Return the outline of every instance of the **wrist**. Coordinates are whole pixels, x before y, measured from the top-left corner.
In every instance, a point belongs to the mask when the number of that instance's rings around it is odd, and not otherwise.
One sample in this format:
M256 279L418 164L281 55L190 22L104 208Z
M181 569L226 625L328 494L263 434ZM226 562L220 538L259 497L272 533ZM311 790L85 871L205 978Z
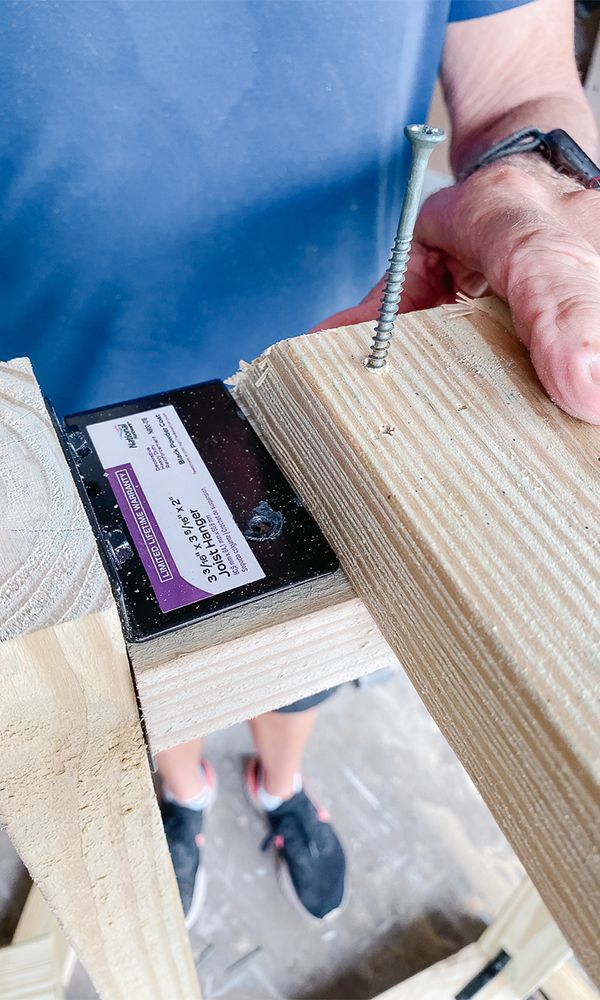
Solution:
M568 133L561 129L553 129L546 133L537 128L528 127L508 135L485 151L457 180L464 180L488 166L512 158L519 160L528 155L528 160L523 168L526 172L540 174L539 164L543 164L552 171L555 176L569 179L575 182L575 191L578 187L598 190L600 186L600 168L585 152Z
M592 160L596 159L598 139L596 123L583 94L565 96L563 95L525 103L479 125L475 130L456 127L452 137L451 160L455 176L463 175L478 158L498 142L524 128L535 127L545 132L562 126Z
M535 152L528 152L503 156L466 177L465 181L477 174L500 174L508 168L512 170L516 169L534 179L560 186L564 190L581 190L582 185L572 178L558 172L547 159Z
M461 181L461 185L474 185L474 197L479 200L490 198L491 191L498 195L510 195L515 202L515 207L519 204L541 202L550 210L555 198L569 193L583 190L581 184L565 174L558 173L550 163L537 153L524 153L503 157L483 167ZM489 200L496 202L495 198Z

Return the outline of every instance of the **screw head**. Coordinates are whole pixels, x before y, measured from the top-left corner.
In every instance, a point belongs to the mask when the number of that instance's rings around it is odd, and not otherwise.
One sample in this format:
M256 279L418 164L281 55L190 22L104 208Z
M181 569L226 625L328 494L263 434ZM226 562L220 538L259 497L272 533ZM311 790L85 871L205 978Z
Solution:
M446 134L444 130L439 128L435 128L424 124L413 124L405 126L404 133L413 145L426 146L434 146L446 139Z

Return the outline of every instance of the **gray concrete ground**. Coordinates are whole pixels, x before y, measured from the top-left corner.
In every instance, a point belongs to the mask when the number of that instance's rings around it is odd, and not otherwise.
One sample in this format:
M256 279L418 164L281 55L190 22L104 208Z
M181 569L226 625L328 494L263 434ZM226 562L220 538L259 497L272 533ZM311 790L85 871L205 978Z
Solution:
M191 935L205 1000L360 1000L380 992L475 939L521 875L519 865L478 794L425 711L403 672L397 672L386 682L360 690L348 685L323 706L304 769L309 790L332 814L349 856L351 895L346 909L333 924L310 924L281 893L276 880L273 853L261 853L258 846L265 832L262 821L245 801L243 791L243 758L252 749L245 725L209 737L206 750L220 777L219 797L207 825L208 897L200 924ZM0 931L6 944L27 891L27 881L4 834L0 843ZM94 992L81 967L76 968L68 1000L93 1000Z

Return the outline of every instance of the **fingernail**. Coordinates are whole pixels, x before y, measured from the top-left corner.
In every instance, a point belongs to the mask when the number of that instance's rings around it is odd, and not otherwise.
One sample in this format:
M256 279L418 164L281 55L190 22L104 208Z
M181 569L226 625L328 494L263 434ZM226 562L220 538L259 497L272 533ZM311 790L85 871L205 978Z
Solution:
M488 281L480 274L474 273L465 277L460 283L460 289L463 293L472 298L482 298L488 289Z
M589 363L589 372L591 379L595 384L600 385L600 357L597 357Z

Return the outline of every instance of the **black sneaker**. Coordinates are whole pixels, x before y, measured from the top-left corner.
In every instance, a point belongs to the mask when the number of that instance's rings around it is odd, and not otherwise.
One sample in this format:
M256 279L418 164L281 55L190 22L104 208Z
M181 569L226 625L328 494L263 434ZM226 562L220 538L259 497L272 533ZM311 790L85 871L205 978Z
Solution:
M190 929L199 917L206 894L206 873L203 865L202 850L204 839L202 833L205 816L212 806L216 793L216 778L212 767L204 760L202 764L209 793L206 807L201 810L193 810L174 802L161 800L160 807L162 819L184 913L186 928Z
M300 791L274 810L266 811L261 808L257 793L259 784L259 762L255 759L249 763L246 775L247 792L253 805L263 814L271 829L262 846L264 851L272 844L276 848L280 862L278 872L282 885L293 902L300 903L305 913L318 920L333 919L340 911L344 903L346 874L346 861L344 851L326 813L317 809L304 791Z

